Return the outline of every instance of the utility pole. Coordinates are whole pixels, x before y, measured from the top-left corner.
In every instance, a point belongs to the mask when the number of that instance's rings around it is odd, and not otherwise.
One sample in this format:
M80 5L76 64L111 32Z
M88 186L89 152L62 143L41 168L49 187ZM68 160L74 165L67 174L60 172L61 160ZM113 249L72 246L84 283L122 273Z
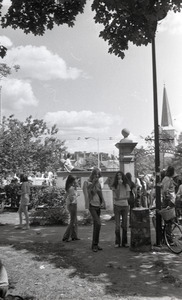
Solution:
M2 87L0 84L0 125L2 125Z
M154 132L155 152L155 166L156 186L156 209L160 210L161 208L161 197L160 176L160 158L159 139L159 135L158 114L158 109L157 88L157 81L156 62L155 41L155 37L153 37L152 42L152 57L153 77L153 95L154 115ZM161 245L162 233L162 229L161 218L160 214L156 213L156 245L159 246Z

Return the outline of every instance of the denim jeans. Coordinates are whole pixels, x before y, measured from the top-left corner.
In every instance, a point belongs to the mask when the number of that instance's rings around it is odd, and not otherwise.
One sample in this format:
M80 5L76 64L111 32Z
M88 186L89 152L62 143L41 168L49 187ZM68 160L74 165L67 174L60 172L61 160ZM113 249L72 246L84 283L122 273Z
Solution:
M121 246L121 242L120 227L121 229L120 222L120 216L122 216L122 245L128 244L127 243L127 220L128 216L129 206L124 206L114 205L115 223L115 244Z
M68 209L70 216L70 222L67 228L65 233L64 234L63 239L69 239L70 236L72 239L77 238L77 204L70 204L68 205Z
M97 246L99 243L99 236L101 227L101 223L100 216L101 211L100 207L91 206L90 204L89 210L93 220L93 230L92 245L92 249L93 247L93 246Z

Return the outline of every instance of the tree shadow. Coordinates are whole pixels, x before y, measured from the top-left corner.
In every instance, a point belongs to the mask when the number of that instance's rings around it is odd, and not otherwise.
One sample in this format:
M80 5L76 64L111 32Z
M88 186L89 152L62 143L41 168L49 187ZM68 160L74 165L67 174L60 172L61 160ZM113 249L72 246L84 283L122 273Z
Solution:
M52 264L59 269L69 269L68 277L73 278L77 276L91 283L99 285L104 291L105 295L116 297L134 297L140 299L143 297L153 297L160 298L165 296L181 298L182 283L181 260L182 255L175 255L169 252L166 248L158 249L148 252L141 253L132 251L127 248L114 248L114 223L110 222L105 222L102 227L101 232L101 238L100 242L104 250L96 253L91 251L91 246L92 226L85 226L78 229L82 239L79 241L64 243L61 240L65 227L34 228L29 234L25 231L18 232L10 226L3 227L4 235L3 239L1 231L1 243L11 245L17 250L26 250L34 255L33 260L40 261L46 261Z

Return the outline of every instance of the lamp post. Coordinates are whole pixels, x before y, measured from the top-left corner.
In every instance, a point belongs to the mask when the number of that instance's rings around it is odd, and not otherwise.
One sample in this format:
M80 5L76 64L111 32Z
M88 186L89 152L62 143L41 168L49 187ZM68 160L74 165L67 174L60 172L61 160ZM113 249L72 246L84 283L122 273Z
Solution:
M85 137L86 140L91 139L95 139L93 140L97 141L97 149L98 163L98 168L100 168L100 159L99 146L99 138L89 137Z

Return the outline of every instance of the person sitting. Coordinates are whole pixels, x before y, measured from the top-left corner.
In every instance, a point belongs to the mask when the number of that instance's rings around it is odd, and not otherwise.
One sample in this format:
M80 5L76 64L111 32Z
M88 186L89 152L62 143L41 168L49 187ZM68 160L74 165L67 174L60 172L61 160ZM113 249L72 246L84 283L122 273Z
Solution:
M64 167L67 172L78 171L83 171L85 170L77 167L75 167L73 166L70 159L71 156L69 152L67 155L66 161L65 159L64 163Z
M7 272L1 260L0 261L0 298L4 298L6 295L8 291L8 285L9 285L8 281L8 277Z

